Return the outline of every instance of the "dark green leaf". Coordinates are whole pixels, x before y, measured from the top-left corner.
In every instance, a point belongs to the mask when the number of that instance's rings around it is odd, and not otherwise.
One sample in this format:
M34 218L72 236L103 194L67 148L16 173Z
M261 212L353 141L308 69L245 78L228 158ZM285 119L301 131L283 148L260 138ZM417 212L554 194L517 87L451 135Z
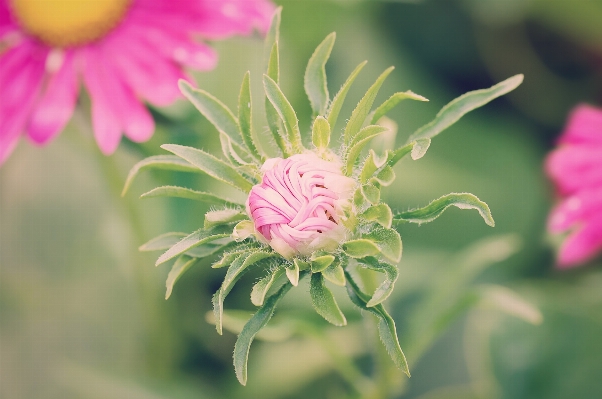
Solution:
M184 254L177 259L167 277L166 284L166 294L165 299L167 300L170 296L172 292L174 285L181 276L184 273L193 265L198 261L198 259L189 257Z

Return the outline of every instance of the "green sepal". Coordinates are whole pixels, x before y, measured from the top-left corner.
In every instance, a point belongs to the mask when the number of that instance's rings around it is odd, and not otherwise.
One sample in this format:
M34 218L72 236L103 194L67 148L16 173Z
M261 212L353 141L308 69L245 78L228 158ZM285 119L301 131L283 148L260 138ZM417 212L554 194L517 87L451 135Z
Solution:
M367 157L365 160L360 172L359 179L360 183L365 184L370 180L379 169L384 166L388 159L387 156L380 157L376 154L374 150L370 149Z
M285 274L285 270L282 266L270 271L268 275L259 280L253 287L251 293L251 302L256 306L260 306L264 304L265 297L272 286L279 278Z
M129 172L121 194L122 197L126 194L137 175L144 170L156 168L157 169L177 171L192 172L198 173L199 169L193 165L177 156L173 155L157 155L145 158L134 165Z
M168 249L177 243L183 238L187 236L187 233L175 232L168 232L170 233L165 233L158 236L141 245L138 249L143 252L150 251L164 250Z
M386 228L391 228L393 218L393 214L389 206L385 203L381 203L370 207L363 212L359 216L365 220L379 223L382 226Z
M344 144L349 145L362 127L369 113L378 92L384 81L394 68L395 67L389 67L380 75L372 86L368 90L364 96L359 102L356 107L352 112L351 116L345 128L344 135Z
M469 92L453 100L442 108L436 116L434 120L419 129L409 137L408 143L420 139L432 138L459 120L465 114L488 103L496 98L505 94L515 89L522 83L524 76L520 74L503 81L487 89L483 89Z
M399 233L393 229L385 228L378 224L371 228L369 233L363 235L362 238L349 241L343 244L342 248L348 255L354 258L361 258L369 256L374 256L380 254L388 260L394 263L398 263L401 259L402 247L402 242Z
M331 128L327 120L323 116L318 116L314 121L312 129L312 142L317 149L322 151L329 147L328 146L330 141L331 132Z
M387 131L387 128L379 125L370 125L360 130L350 142L349 146L345 152L344 157L346 164L346 173L348 176L352 173L354 165L362 150L368 143L371 139Z
M317 47L309 60L304 77L304 89L308 96L314 116L325 114L329 100L329 94L327 86L327 79L325 69L325 65L329 58L336 38L336 33L332 32Z
M344 273L344 269L339 261L335 261L322 271L321 273L327 280L336 285L341 286L345 286L346 282Z
M391 185L394 181L396 177L395 173L389 165L386 165L370 180L382 186L386 187Z
M238 338L235 344L234 353L234 365L237 378L242 385L246 385L247 377L247 365L250 346L255 336L270 320L278 303L290 289L292 285L288 283L281 287L278 291L269 297L264 304L251 318L245 325Z
M370 123L375 124L402 100L408 99L420 101L429 101L428 99L411 91L407 91L405 92L399 92L394 94L376 109L374 112Z
M335 258L333 255L323 255L311 259L311 269L312 273L319 273L323 271L328 267L334 262Z
M310 293L312 304L317 313L323 317L327 321L336 326L343 326L347 324L346 318L340 309L332 293L325 285L323 276L319 273L311 274L310 289Z
M222 181L246 193L252 188L253 184L246 179L230 165L208 153L198 149L181 145L165 144L160 147L169 151L186 160L210 176Z
M451 206L455 206L461 209L476 209L484 220L486 224L493 227L495 224L489 208L487 204L474 195L469 193L451 193L433 201L425 207L400 213L394 216L393 221L397 224L407 222L420 224L430 222L434 220L442 214L445 210Z
M168 274L166 282L166 292L165 299L167 300L171 295L174 285L181 276L184 273L193 265L199 260L199 259L183 255L177 259L172 268Z
M380 189L372 184L366 184L361 186L355 191L353 200L357 212L360 213L367 209L369 206L378 204L380 201Z
M200 245L221 239L229 237L230 234L220 232L224 230L216 229L207 230L203 229L199 229L185 237L171 247L158 258L155 265L158 266Z
M250 73L248 70L244 76L238 102L238 117L240 130L243 140L251 155L257 160L263 162L266 158L261 150L257 141L253 138L252 127L252 99L250 85Z
M348 241L342 245L343 251L348 255L353 258L362 258L368 256L372 256L377 255L380 251L378 246L372 240L364 239L356 239Z
M211 204L239 207L244 206L243 202L220 197L214 194L198 191L183 187L173 186L162 186L151 190L141 195L140 198L172 197L188 199L194 200Z
M224 209L220 210L209 211L205 215L204 228L207 229L220 225L228 224L240 221L248 218L245 211L243 211L240 209Z
M265 75L263 80L265 92L268 99L278 114L284 125L289 141L292 146L293 153L301 153L304 149L301 140L301 136L298 124L297 116L292 106L281 90L277 83L268 75Z
M409 377L410 374L406 358L399 344L394 320L390 316L381 303L371 307L366 306L370 299L366 294L362 292L349 273L345 272L348 283L347 286L347 292L352 302L361 309L365 310L373 314L379 318L378 330L382 342L394 363L399 368Z
M293 286L297 286L299 281L300 271L300 265L295 259L292 264L285 266L286 275L290 282Z
M348 93L350 88L360 72L367 63L367 61L363 61L353 70L339 91L335 96L329 107L328 115L327 119L331 128L334 129L340 112L346 97Z
M385 274L385 279L377 288L372 296L366 305L368 307L373 307L381 303L389 297L394 288L394 285L399 276L399 272L396 266L390 264L385 262L381 262L377 259L373 257L368 257L357 260L361 265L369 269Z

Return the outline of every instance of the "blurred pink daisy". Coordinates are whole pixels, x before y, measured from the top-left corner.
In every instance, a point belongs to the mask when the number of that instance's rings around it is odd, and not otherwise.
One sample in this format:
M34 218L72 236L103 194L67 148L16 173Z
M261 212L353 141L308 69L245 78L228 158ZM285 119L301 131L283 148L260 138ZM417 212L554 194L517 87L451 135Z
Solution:
M72 115L78 95L80 79L90 95L92 104L92 122L95 138L102 152L108 154L114 153L124 133L132 141L143 142L153 135L154 123L142 100L158 106L168 105L180 96L176 81L184 76L183 66L200 71L214 68L217 57L213 49L201 41L221 39L233 35L248 35L255 29L265 32L269 26L273 5L267 0L0 0L0 164L9 156L23 132L34 143L42 145L54 138L64 127Z
M602 110L585 104L576 107L570 115L566 128L559 141L559 147L550 154L546 161L546 171L556 185L561 201L550 214L548 226L550 231L556 233L570 230L571 232L561 246L558 257L558 265L563 268L574 267L589 260L602 250Z

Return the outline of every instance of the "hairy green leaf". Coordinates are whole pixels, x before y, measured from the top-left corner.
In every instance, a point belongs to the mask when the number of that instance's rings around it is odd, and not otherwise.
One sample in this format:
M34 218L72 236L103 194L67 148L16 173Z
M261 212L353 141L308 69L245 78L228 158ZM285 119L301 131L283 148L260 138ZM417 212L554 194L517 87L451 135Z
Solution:
M347 324L346 318L338 306L332 293L325 285L323 276L319 273L316 273L311 275L310 289L310 293L312 304L317 313L330 323L337 326L343 326Z
M382 104L375 110L372 118L370 123L375 124L402 100L408 99L420 101L429 101L428 99L411 91L404 92L399 92L394 94Z
M281 6L276 8L276 9L272 15L270 27L266 35L264 43L264 62L269 64L272 50L275 43L279 41L281 18L282 6ZM277 77L270 75L274 80L278 81Z
M349 146L345 152L344 156L346 164L346 174L351 175L354 165L362 150L368 143L371 139L387 131L387 128L377 125L370 125L360 130L350 143Z
M367 210L360 214L360 217L368 221L373 221L378 223L386 228L390 228L392 224L393 215L391 210L389 206L384 203L383 203L369 207Z
M263 83L267 98L274 107L283 123L293 150L296 153L301 153L303 150L297 116L293 108L275 81L267 75L264 75Z
M199 172L198 168L177 156L173 155L159 155L146 158L140 161L133 166L128 175L122 191L121 196L126 194L137 175L144 170L153 168L167 170L190 172Z
M324 277L325 278L332 283L339 286L345 286L346 282L345 280L344 269L339 261L335 261L326 268L321 272Z
M381 303L388 298L392 291L399 274L398 270L395 266L385 262L381 262L377 259L373 257L366 257L368 258L359 259L358 262L367 268L385 274L385 279L378 287L366 305L368 307L373 307Z
M186 233L174 232L168 232L160 235L150 240L144 244L139 247L139 251L148 251L165 250L169 248L174 245L187 235Z
M368 157L365 160L360 172L359 179L360 183L365 184L370 180L379 169L384 166L388 159L386 156L380 157L376 154L374 150L370 149Z
M311 269L312 273L318 273L323 271L332 264L335 259L336 258L332 255L323 255L311 259Z
M212 229L212 230L200 229L181 239L181 240L171 247L157 259L156 264L158 266L184 253L197 246L220 239L225 238L230 236L231 234L223 233L219 230Z
M384 257L394 263L398 263L400 261L402 252L402 243L400 235L396 230L382 227L383 226L376 225L366 234L362 237L375 243Z
M184 273L193 265L198 261L198 259L182 255L177 259L167 277L166 284L166 292L165 299L167 300L171 295L174 286L177 281L181 276Z
M292 264L285 267L286 275L290 282L293 286L297 286L299 281L300 271L299 262L298 264L295 260Z
M252 100L250 86L250 73L248 70L244 76L238 102L238 116L240 129L243 140L251 155L257 160L261 161L265 160L265 156L259 147L258 142L254 139L252 131Z
M222 205L236 207L244 206L243 202L223 198L211 193L197 191L187 188L175 186L160 186L141 195L141 198L170 197L184 198L217 205Z
M425 207L400 213L394 216L393 221L396 223L402 223L407 222L420 224L430 222L440 216L445 210L451 206L455 206L461 209L476 209L484 220L486 224L493 227L495 223L493 219L488 205L472 194L468 193L451 193L435 200Z
M279 267L269 272L269 274L258 281L253 287L251 294L251 301L254 305L259 306L264 304L265 297L272 286L279 278L285 274L285 270L283 267Z
M278 113L268 98L266 96L265 103L265 112L268 125L275 142L285 158L292 154L291 149L291 145L287 137L283 133L284 129L282 125L282 122ZM276 41L273 45L270 55L266 74L276 82L279 82L279 53L278 42Z
M328 115L327 119L331 129L335 129L335 126L340 112L350 88L357 77L359 73L363 68L366 65L367 61L363 61L353 70L339 91L335 96L329 108Z
M329 58L337 35L333 32L326 37L322 43L316 48L309 61L304 76L304 89L308 96L314 116L320 115L324 115L329 101L329 95L327 85L327 79L325 69L325 65Z
M331 128L326 119L322 116L318 116L314 121L312 129L312 142L317 149L322 150L327 149L330 141L331 132Z
M205 214L204 228L209 229L215 226L220 225L227 224L243 220L248 218L247 214L239 208L240 209L226 209L210 211Z

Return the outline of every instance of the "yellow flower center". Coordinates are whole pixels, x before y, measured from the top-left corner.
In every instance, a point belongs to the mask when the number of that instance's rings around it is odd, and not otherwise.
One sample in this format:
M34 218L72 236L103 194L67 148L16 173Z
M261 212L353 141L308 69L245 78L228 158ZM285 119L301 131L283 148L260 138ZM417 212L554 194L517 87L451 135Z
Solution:
M54 47L64 47L81 45L92 42L104 36L115 27L123 18L132 0L12 0L11 3L13 12L23 29L47 44Z

